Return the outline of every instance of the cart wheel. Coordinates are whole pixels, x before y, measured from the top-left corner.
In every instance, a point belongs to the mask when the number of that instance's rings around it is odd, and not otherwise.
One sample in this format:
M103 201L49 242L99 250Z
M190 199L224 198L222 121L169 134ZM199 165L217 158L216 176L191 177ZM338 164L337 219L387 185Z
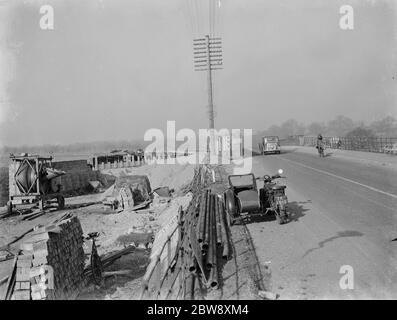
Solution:
M59 195L57 199L58 205L58 209L60 210L64 208L65 204L65 200L63 196L61 194L60 197Z

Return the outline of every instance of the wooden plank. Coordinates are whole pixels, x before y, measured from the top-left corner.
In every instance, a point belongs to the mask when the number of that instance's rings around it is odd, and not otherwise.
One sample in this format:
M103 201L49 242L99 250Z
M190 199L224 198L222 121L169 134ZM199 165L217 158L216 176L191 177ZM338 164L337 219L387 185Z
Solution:
M8 251L8 250L10 246L11 245L23 238L24 236L33 231L34 231L34 228L32 228L30 229L21 235L15 238L14 240L7 244L1 247L0 246L0 251Z
M0 280L0 285L3 285L1 284L6 283L9 277L10 276L7 276L3 278Z
M25 220L29 218L30 217L42 212L40 209L37 209L35 210L31 213L23 215L21 219L21 220Z
M102 273L103 277L105 277L117 275L128 275L132 273L132 270L118 270L116 271L107 271Z
M17 261L20 251L18 251L14 258L12 270L11 274L8 278L6 289L5 291L3 300L9 300L11 297L13 289L15 285L16 276L17 262Z
M31 216L28 218L26 219L29 221L33 220L39 217L44 215L45 214L47 213L44 211L39 213L38 213L35 215Z

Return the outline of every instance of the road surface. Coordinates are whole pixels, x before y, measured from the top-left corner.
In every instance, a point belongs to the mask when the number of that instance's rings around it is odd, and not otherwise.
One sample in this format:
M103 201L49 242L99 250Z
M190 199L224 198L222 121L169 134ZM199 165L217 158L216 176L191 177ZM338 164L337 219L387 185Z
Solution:
M281 155L254 156L252 172L256 175L271 174L282 168L286 176L287 192L292 221L281 226L270 216L257 222L251 222L248 226L261 264L271 266L271 291L280 294L281 299L383 299L397 298L397 241L391 241L397 238L397 171L396 166L379 162L358 160L331 154L324 158L319 158L314 151L310 152L297 148L285 148ZM347 283L354 288L346 288Z

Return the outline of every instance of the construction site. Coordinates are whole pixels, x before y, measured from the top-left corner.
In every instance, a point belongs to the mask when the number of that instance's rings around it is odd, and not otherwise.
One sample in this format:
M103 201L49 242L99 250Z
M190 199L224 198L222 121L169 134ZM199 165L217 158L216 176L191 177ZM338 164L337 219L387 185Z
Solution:
M91 187L91 191L79 196L62 197L59 186L68 185L67 173L56 168L71 168L67 161L50 163L48 158L25 155L11 158L10 173L10 199L1 216L1 293L4 299L40 300L45 299L260 299L272 295L265 290L266 268L259 265L247 230L243 225L231 228L221 195L227 187L227 168L208 165L151 165L141 164L135 167L106 169L95 172L86 164L86 172L81 169L70 176L75 190L79 190L79 186Z
M131 1L121 0L57 1L3 1L0 6L0 21L5 21L0 33L0 67L5 67L0 78L0 300L188 300L211 301L238 300L397 299L397 127L395 69L395 3L370 1L345 3L309 0L299 3L255 0L243 1L209 0ZM351 18L357 8L363 20ZM363 25L354 30L354 20Z

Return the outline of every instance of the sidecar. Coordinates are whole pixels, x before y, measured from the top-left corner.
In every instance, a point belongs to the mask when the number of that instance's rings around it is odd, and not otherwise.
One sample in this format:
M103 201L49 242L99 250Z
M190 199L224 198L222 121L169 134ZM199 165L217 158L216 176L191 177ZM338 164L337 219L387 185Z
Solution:
M231 222L242 217L253 214L264 214L265 212L264 205L266 201L265 196L265 192L263 188L258 190L255 176L251 173L247 174L237 175L228 175L229 188L224 192L224 199L226 211L229 215Z

